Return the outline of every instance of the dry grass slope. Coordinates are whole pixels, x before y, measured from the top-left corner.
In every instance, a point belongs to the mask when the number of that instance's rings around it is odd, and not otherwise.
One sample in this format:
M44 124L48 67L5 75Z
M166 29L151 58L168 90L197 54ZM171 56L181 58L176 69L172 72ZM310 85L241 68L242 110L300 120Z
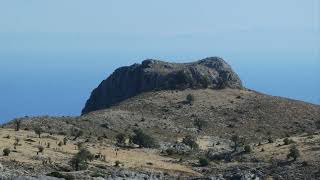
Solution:
M190 176L215 175L231 173L238 169L245 171L253 170L277 179L315 179L320 163L320 139L316 123L320 118L320 106L299 101L265 95L251 90L225 89L221 90L203 89L188 89L181 91L177 90L171 91L154 91L140 94L124 101L107 109L97 111L78 117L30 117L22 118L21 128L26 130L17 132L6 128L14 128L14 122L7 123L0 131L1 144L0 148L12 147L16 137L19 137L21 146L17 146L17 152L12 152L9 157L1 157L0 160L9 166L18 167L13 162L19 162L36 170L28 171L32 174L39 172L50 172L56 167L67 168L69 159L77 152L76 146L77 142L86 142L85 144L92 153L106 156L105 161L97 160L90 163L91 167L103 166L110 167L114 165L116 161L120 161L125 169L129 169L153 171L163 171L175 175L182 174ZM115 150L115 136L119 133L124 133L128 136L132 135L134 129L138 128L155 138L161 145L161 149L121 149L116 155ZM231 140L232 135L238 135L244 140L245 144L251 146L253 152L249 154L244 153L234 154L230 161L216 160L212 161L208 168L198 167L198 158L206 155L209 148L219 152L232 150L232 144ZM197 137L200 149L190 155L164 155L160 153L166 144L180 142L187 134ZM292 162L286 160L290 145L283 145L283 140L287 137L294 141L301 154L298 161ZM37 138L32 129L38 126L42 127L46 133L42 139ZM45 146L49 141L52 147L44 149L44 154L37 155L37 147L39 143ZM85 132L78 140L72 141L74 129L80 129ZM59 147L57 143L67 136L70 140L67 146ZM206 121L205 125L199 130L194 121ZM41 166L43 161L50 158L54 165ZM190 102L186 102L186 97L191 94L195 99ZM274 139L274 143L268 143L269 138ZM26 140L31 138L36 142L30 142ZM10 139L2 137L9 135Z
M15 131L11 129L0 129L0 149L10 148L11 152L9 156L0 156L0 161L9 164L13 162L17 163L21 163L25 166L38 168L44 165L48 165L68 166L68 164L73 155L78 152L77 143L76 141L69 141L68 145L58 146L59 142L63 141L64 136L44 134L39 138L33 131ZM100 143L101 144L86 143L85 146L94 154L98 154L105 155L106 159L104 160L99 159L91 162L91 166L99 165L106 166L114 166L116 161L120 161L124 168L134 168L156 171L166 171L172 173L180 173L192 175L201 175L194 171L189 167L183 165L172 163L173 159L160 156L158 150L145 149L119 150L116 154L115 148L112 144L108 144ZM20 138L19 144L15 150L14 148L15 138ZM40 145L46 148L43 153L37 153ZM46 146L50 143L50 147ZM153 165L147 165L151 163Z

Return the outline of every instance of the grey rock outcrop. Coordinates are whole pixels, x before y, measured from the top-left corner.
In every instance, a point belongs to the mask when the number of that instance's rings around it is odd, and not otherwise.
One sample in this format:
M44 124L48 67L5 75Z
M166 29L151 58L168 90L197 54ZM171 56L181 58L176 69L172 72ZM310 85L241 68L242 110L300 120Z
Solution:
M105 80L93 91L82 112L84 114L97 110L107 108L126 99L134 96L142 92L154 90L182 89L189 88L205 88L209 87L214 89L231 88L242 88L242 83L239 77L223 59L216 57L212 57L190 63L170 63L162 61L149 59L142 62L142 64L136 64L118 69L110 76Z
M64 178L58 178L46 176L39 176L35 177L27 176L19 176L21 177L16 177L12 179L15 180L64 180Z

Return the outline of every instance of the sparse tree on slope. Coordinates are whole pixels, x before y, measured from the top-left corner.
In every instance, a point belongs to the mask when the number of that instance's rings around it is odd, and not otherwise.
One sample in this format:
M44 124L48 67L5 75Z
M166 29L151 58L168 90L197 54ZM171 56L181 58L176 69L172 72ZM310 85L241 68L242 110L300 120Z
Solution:
M15 121L14 119L15 127L15 131L19 131L20 129L22 120L20 119L16 119Z
M34 128L34 132L39 136L40 139L41 137L42 132L43 134L43 129L39 126L38 126Z
M131 137L131 141L135 144L139 145L140 147L149 148L154 148L158 146L158 145L154 139L153 137L149 136L149 135L144 133L141 129L138 129L134 130L134 132L136 134Z
M71 159L70 164L73 168L75 171L86 170L88 167L88 161L92 161L94 158L93 154L91 154L91 152L84 148L81 148L77 154Z
M298 157L299 158L300 157L300 153L299 149L295 146L291 146L289 150L289 154L287 156L288 159L293 158L293 161L296 161Z

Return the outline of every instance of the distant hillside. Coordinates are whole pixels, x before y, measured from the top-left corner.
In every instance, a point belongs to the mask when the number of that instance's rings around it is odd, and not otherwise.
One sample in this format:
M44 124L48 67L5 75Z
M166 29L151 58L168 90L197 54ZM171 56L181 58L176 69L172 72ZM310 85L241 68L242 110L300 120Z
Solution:
M142 63L118 69L93 92L84 109L83 115L76 117L53 117L47 116L18 118L4 125L0 133L3 139L0 144L1 149L14 147L10 156L0 156L1 161L6 167L0 169L0 178L4 171L6 177L15 177L17 172L21 175L41 175L52 173L58 177L65 176L75 179L94 179L100 177L115 179L119 178L140 179L197 179L207 177L214 179L316 179L320 176L319 166L320 162L319 153L320 106L300 101L263 94L243 87L240 79L221 58L208 58L194 63L176 64L153 60L147 60ZM70 165L70 159L84 146L90 153L94 153L95 160L88 162L89 166L87 171L75 171ZM45 152L38 153L39 145L46 145ZM20 132L5 128L14 128L20 122ZM44 131L41 139L33 130ZM150 143L148 147L138 145L139 141ZM292 160L291 150L298 157ZM61 143L67 139L66 145ZM138 142L133 140L139 138Z
M222 90L202 89L195 89L158 91L143 93L104 110L97 111L78 117L45 117L23 118L22 127L43 126L49 132L64 134L69 134L72 128L78 128L82 129L88 133L97 136L102 136L106 134L111 137L119 132L124 132L128 133L137 128L142 128L160 138L172 141L187 134L197 134L229 137L233 134L239 134L253 140L266 140L269 136L278 137L283 137L289 134L295 134L305 132L313 132L316 128L315 122L320 118L320 106L294 100L279 97L275 97L248 90L231 89L227 88ZM207 122L207 126L201 132L197 132L197 128L193 125L195 120L202 120ZM195 98L190 104L186 102L186 98L189 93ZM8 125L13 126L10 122Z

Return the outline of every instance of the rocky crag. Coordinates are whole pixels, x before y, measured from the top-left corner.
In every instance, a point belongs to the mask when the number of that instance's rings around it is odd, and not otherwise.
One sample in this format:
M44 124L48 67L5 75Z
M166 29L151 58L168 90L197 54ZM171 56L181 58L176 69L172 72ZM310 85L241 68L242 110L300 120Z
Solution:
M222 89L228 87L228 88L239 89L243 88L242 83L239 77L223 59L216 57L212 57L190 63L170 63L162 61L149 59L144 61L140 64L135 64L131 66L119 68L110 76L105 80L93 91L82 112L84 114L109 107L126 99L134 96L140 93L155 90L184 89L189 88L210 87L214 89Z

